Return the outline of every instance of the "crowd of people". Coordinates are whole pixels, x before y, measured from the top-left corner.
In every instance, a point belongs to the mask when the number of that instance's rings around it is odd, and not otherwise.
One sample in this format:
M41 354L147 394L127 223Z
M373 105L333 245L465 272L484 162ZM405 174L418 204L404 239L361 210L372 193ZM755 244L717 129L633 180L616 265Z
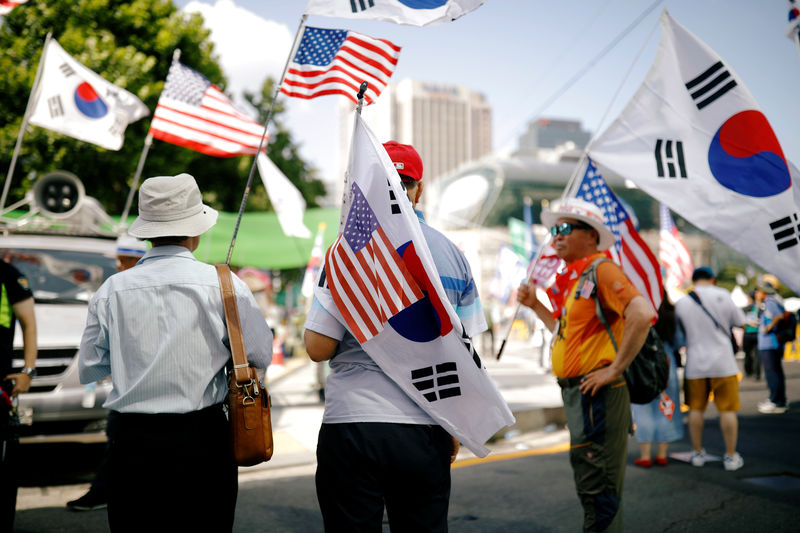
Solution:
M758 379L762 367L770 395L758 408L763 413L780 414L788 410L779 331L785 316L775 277L763 275L754 293L754 305L746 314L732 303L730 292L715 285L715 275L707 266L694 270L690 294L673 304L665 294L657 315L620 268L603 254L615 240L598 207L574 197L541 215L550 230L554 250L566 264L544 296L533 284L522 283L516 299L537 316L551 337L551 365L562 395L570 438L569 458L586 531L621 531L628 438L634 427L641 454L633 463L642 468L668 465L668 445L684 437L682 402L688 404L688 431L692 447L691 464L701 468L708 459L702 443L705 410L713 393L725 445L724 469L733 472L745 464L737 449L739 386L731 327L745 327L746 371ZM138 217L118 244L118 273L109 278L92 298L79 354L79 379L86 384L110 377L114 387L104 406L109 409L107 458L89 492L68 506L76 511L107 507L111 531L149 530L156 515L161 529L185 527L216 531L232 530L237 497L237 470L230 453L224 404L227 396L226 368L231 355L216 270L192 256L203 234L216 223L217 212L206 204L192 175L150 177L140 186ZM351 331L314 298L305 322L304 345L312 361L329 362L324 411L317 447L316 493L326 531L379 531L386 510L391 528L398 531L446 531L450 489L450 468L460 444L373 361ZM32 296L23 275L6 263L0 263L3 289L0 314L2 398L5 402L28 389L36 364L36 335ZM471 338L488 327L469 264L459 248L415 213L452 307L463 320L465 334ZM265 282L252 272L243 272L233 282L249 363L264 373L272 359L274 338L265 301L258 299ZM642 347L653 322L670 361L668 387L649 404L632 405L623 373ZM424 190L422 159L412 146L391 142L384 145L414 209ZM5 451L0 468L0 529L11 530L16 494L13 448ZM11 348L17 319L23 329L25 368L11 374ZM0 408L0 436L5 443L9 430L8 409ZM678 371L682 364L685 390L682 401ZM588 269L595 269L596 283L585 281ZM597 315L596 300L601 306L607 329Z

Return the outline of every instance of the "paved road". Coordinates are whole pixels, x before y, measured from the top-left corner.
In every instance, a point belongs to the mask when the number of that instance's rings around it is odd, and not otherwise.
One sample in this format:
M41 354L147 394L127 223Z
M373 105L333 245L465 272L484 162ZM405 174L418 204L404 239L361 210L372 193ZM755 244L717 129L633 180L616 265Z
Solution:
M624 493L626 531L680 532L687 531L718 532L799 531L800 514L800 454L796 453L800 435L800 401L792 402L790 411L783 415L760 415L755 404L766 396L765 382L746 379L741 384L743 409L740 415L740 451L745 459L745 467L737 472L725 472L720 462L711 462L700 470L674 458L666 468L641 469L631 465L638 446L632 438ZM580 531L581 511L574 489L566 451L566 432L561 430L528 432L492 443L493 453L481 461L463 452L454 468L450 518L452 532L520 531ZM275 462L262 469L248 469L241 474L235 531L321 532L321 521L316 504L313 480L313 456L307 447L307 439L315 440L316 428L308 429L318 419L320 406L309 400L306 406L286 408L276 434L287 441L282 454L277 444ZM62 508L69 492L80 494L86 484L24 488L16 520L18 532L107 531L104 512L70 513ZM703 442L710 453L721 455L723 448L715 408L710 407ZM509 352L492 372L513 374L525 367L523 346L516 352ZM789 398L800 400L800 362L785 363ZM304 394L301 370L275 389ZM676 457L691 450L687 439L670 447ZM552 387L552 382L543 379L541 387ZM523 395L522 391L511 387L509 393ZM43 506L35 502L54 501ZM527 368L534 375L537 369Z

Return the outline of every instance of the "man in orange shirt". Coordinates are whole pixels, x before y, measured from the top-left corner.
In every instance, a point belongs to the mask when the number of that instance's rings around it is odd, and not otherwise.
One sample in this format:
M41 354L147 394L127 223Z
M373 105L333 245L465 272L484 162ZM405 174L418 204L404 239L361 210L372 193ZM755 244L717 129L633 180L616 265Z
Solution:
M608 260L597 265L597 294L615 339L620 339L616 353L604 326L597 317L590 280L579 284L581 274L596 259L606 257L603 252L613 244L614 238L596 205L571 197L556 210L542 212L542 222L550 227L556 254L566 262L566 267L547 291L553 311L537 298L535 287L524 282L519 288L518 301L532 309L553 333L552 358L553 370L561 387L571 442L570 458L578 494L584 510L584 531L622 531L622 495L628 435L632 428L629 393L622 374L644 344L650 324L655 316L647 301L629 281L619 266Z

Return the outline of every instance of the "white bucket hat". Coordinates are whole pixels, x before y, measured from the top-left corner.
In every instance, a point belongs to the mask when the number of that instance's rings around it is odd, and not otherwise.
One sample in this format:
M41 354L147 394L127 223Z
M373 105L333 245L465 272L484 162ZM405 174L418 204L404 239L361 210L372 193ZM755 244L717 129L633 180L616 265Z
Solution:
M574 197L568 199L554 209L542 211L541 216L543 224L549 228L554 225L559 218L563 218L574 219L585 223L589 225L598 232L599 236L598 250L602 251L608 249L615 241L614 235L604 222L604 218L598 206L592 203Z
M218 214L216 210L203 204L199 188L194 178L190 174L183 173L176 176L167 176L153 177L144 181L139 191L139 215L128 230L128 234L141 239L176 236L184 236L191 237L201 235L216 223Z

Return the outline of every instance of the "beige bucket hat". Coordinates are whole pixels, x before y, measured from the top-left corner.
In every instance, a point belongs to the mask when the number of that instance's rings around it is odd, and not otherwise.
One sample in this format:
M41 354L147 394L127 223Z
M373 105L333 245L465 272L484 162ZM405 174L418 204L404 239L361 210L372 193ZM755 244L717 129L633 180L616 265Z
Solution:
M216 223L218 215L217 211L203 203L199 188L193 176L185 173L174 176L153 177L144 181L139 191L139 215L128 230L129 235L142 239L176 236L184 236L191 237L201 235Z

